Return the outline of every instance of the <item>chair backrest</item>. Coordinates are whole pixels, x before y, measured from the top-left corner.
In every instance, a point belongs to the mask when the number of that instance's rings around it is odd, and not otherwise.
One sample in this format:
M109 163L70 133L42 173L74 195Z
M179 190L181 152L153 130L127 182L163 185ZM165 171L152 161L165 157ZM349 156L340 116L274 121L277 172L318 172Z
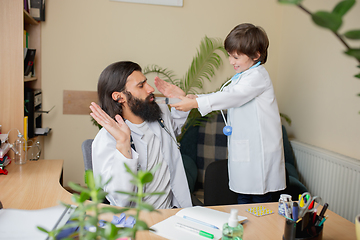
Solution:
M84 162L85 170L92 170L92 150L91 146L92 146L93 139L86 139L82 144L81 149L82 147L83 158Z
M205 173L204 186L204 205L207 206L224 205L237 204L237 198L238 194L234 192L229 189L228 165L228 160L227 159L223 160L220 160L210 163L206 169Z

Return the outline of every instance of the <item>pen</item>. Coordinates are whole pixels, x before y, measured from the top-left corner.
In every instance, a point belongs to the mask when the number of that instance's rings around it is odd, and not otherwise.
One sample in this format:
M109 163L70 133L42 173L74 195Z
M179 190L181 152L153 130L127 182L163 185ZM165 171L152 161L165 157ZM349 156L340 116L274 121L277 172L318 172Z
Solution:
M204 237L212 239L214 238L214 235L210 233L194 228L180 223L176 223L176 226L182 229L186 230L190 232L192 232Z
M283 201L284 211L286 217L290 219L289 212L288 211L288 207L286 203L284 202L286 201Z
M301 198L301 194L299 194L299 202L300 200L299 204L301 208L302 207L305 205L304 202L304 198Z
M319 217L323 218L326 211L328 207L328 203L325 203L319 215Z
M318 220L317 220L315 225L319 225L322 220L324 217L324 215L328 207L328 203L325 203L319 215Z
M155 100L156 103L161 104L173 104L177 103L181 101L181 99L175 98L160 97L156 97Z
M318 226L322 226L322 225L326 220L328 217L329 216L327 216L323 218Z
M298 217L298 203L297 202L293 202L293 220L296 221L297 221Z
M183 216L183 218L197 223L210 227L215 229L219 229L218 227L208 223L192 218L187 216Z
M316 222L317 210L316 208L313 213L313 221L312 222L314 226Z

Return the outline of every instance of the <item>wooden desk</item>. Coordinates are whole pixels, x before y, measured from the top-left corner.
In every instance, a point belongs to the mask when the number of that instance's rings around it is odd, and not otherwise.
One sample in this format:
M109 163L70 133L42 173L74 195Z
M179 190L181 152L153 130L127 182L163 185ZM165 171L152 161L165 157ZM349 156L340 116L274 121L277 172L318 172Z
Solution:
M8 170L8 175L0 175L0 200L2 203L4 208L30 209L38 209L50 207L58 205L60 200L67 203L71 203L71 198L72 194L65 190L60 184L59 180L62 172L63 160L41 160L37 161L28 161L23 165L17 165L13 162L5 168Z
M5 208L32 209L37 209L49 207L57 205L60 200L67 203L71 203L71 194L60 185L59 180L62 170L63 160L41 160L34 162L28 162L24 165L16 165L12 163L7 167L8 175L0 175L0 198ZM285 219L277 214L278 205L275 201L274 203L241 205L218 206L210 207L217 210L229 212L231 208L237 208L240 215L247 217L248 221L243 224L244 228L244 240L264 240L268 239L281 240L284 231ZM325 214L330 216L324 225L323 240L355 240L355 225L351 222L329 210ZM140 218L145 221L151 226L175 214L179 209L158 210L161 213L154 213L142 212ZM273 214L261 217L257 217L247 212L246 209L261 205L276 212ZM152 240L165 239L155 234L147 231L138 232L137 239L146 240ZM112 220L112 215L104 215L103 220Z
M231 208L237 208L239 215L247 217L249 219L243 224L244 228L244 240L281 240L284 230L285 222L285 218L281 216L277 213L278 209L278 202L272 203L239 205L218 206L210 207L210 208L230 213ZM356 240L355 229L355 225L351 222L329 210L326 213L329 217L324 224L323 240ZM173 209L169 210L158 210L162 213L144 213L139 217L146 221L150 226L167 218L175 214L175 213L181 209ZM246 209L260 205L274 211L274 214L258 217L246 212ZM165 238L160 237L153 233L145 232L139 232L136 239L156 240Z

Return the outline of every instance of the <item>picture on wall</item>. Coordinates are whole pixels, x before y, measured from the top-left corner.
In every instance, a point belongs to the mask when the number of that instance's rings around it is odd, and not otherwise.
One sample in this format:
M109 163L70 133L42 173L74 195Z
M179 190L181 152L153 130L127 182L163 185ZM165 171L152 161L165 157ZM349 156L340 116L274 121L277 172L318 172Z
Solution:
M182 7L183 5L183 0L110 0L113 1L123 2L138 3L149 4L162 5L173 6L177 6Z

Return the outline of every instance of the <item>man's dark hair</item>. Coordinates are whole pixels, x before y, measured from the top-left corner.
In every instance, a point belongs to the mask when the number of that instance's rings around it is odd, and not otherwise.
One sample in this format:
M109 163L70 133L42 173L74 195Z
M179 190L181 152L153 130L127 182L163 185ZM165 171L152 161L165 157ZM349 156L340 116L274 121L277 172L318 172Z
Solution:
M265 63L267 59L267 50L269 45L269 41L266 33L261 27L248 23L238 25L229 33L224 42L224 46L228 53L232 53L236 52L238 54L246 54L249 58L253 59L257 58L257 52L261 53L258 61L261 61L261 65Z
M127 79L134 71L142 71L141 67L136 63L128 61L121 61L112 64L105 68L100 75L98 82L97 91L98 93L99 105L110 117L114 118L118 114L122 117L122 104L117 101L113 100L112 95L113 92L121 92L125 90Z

